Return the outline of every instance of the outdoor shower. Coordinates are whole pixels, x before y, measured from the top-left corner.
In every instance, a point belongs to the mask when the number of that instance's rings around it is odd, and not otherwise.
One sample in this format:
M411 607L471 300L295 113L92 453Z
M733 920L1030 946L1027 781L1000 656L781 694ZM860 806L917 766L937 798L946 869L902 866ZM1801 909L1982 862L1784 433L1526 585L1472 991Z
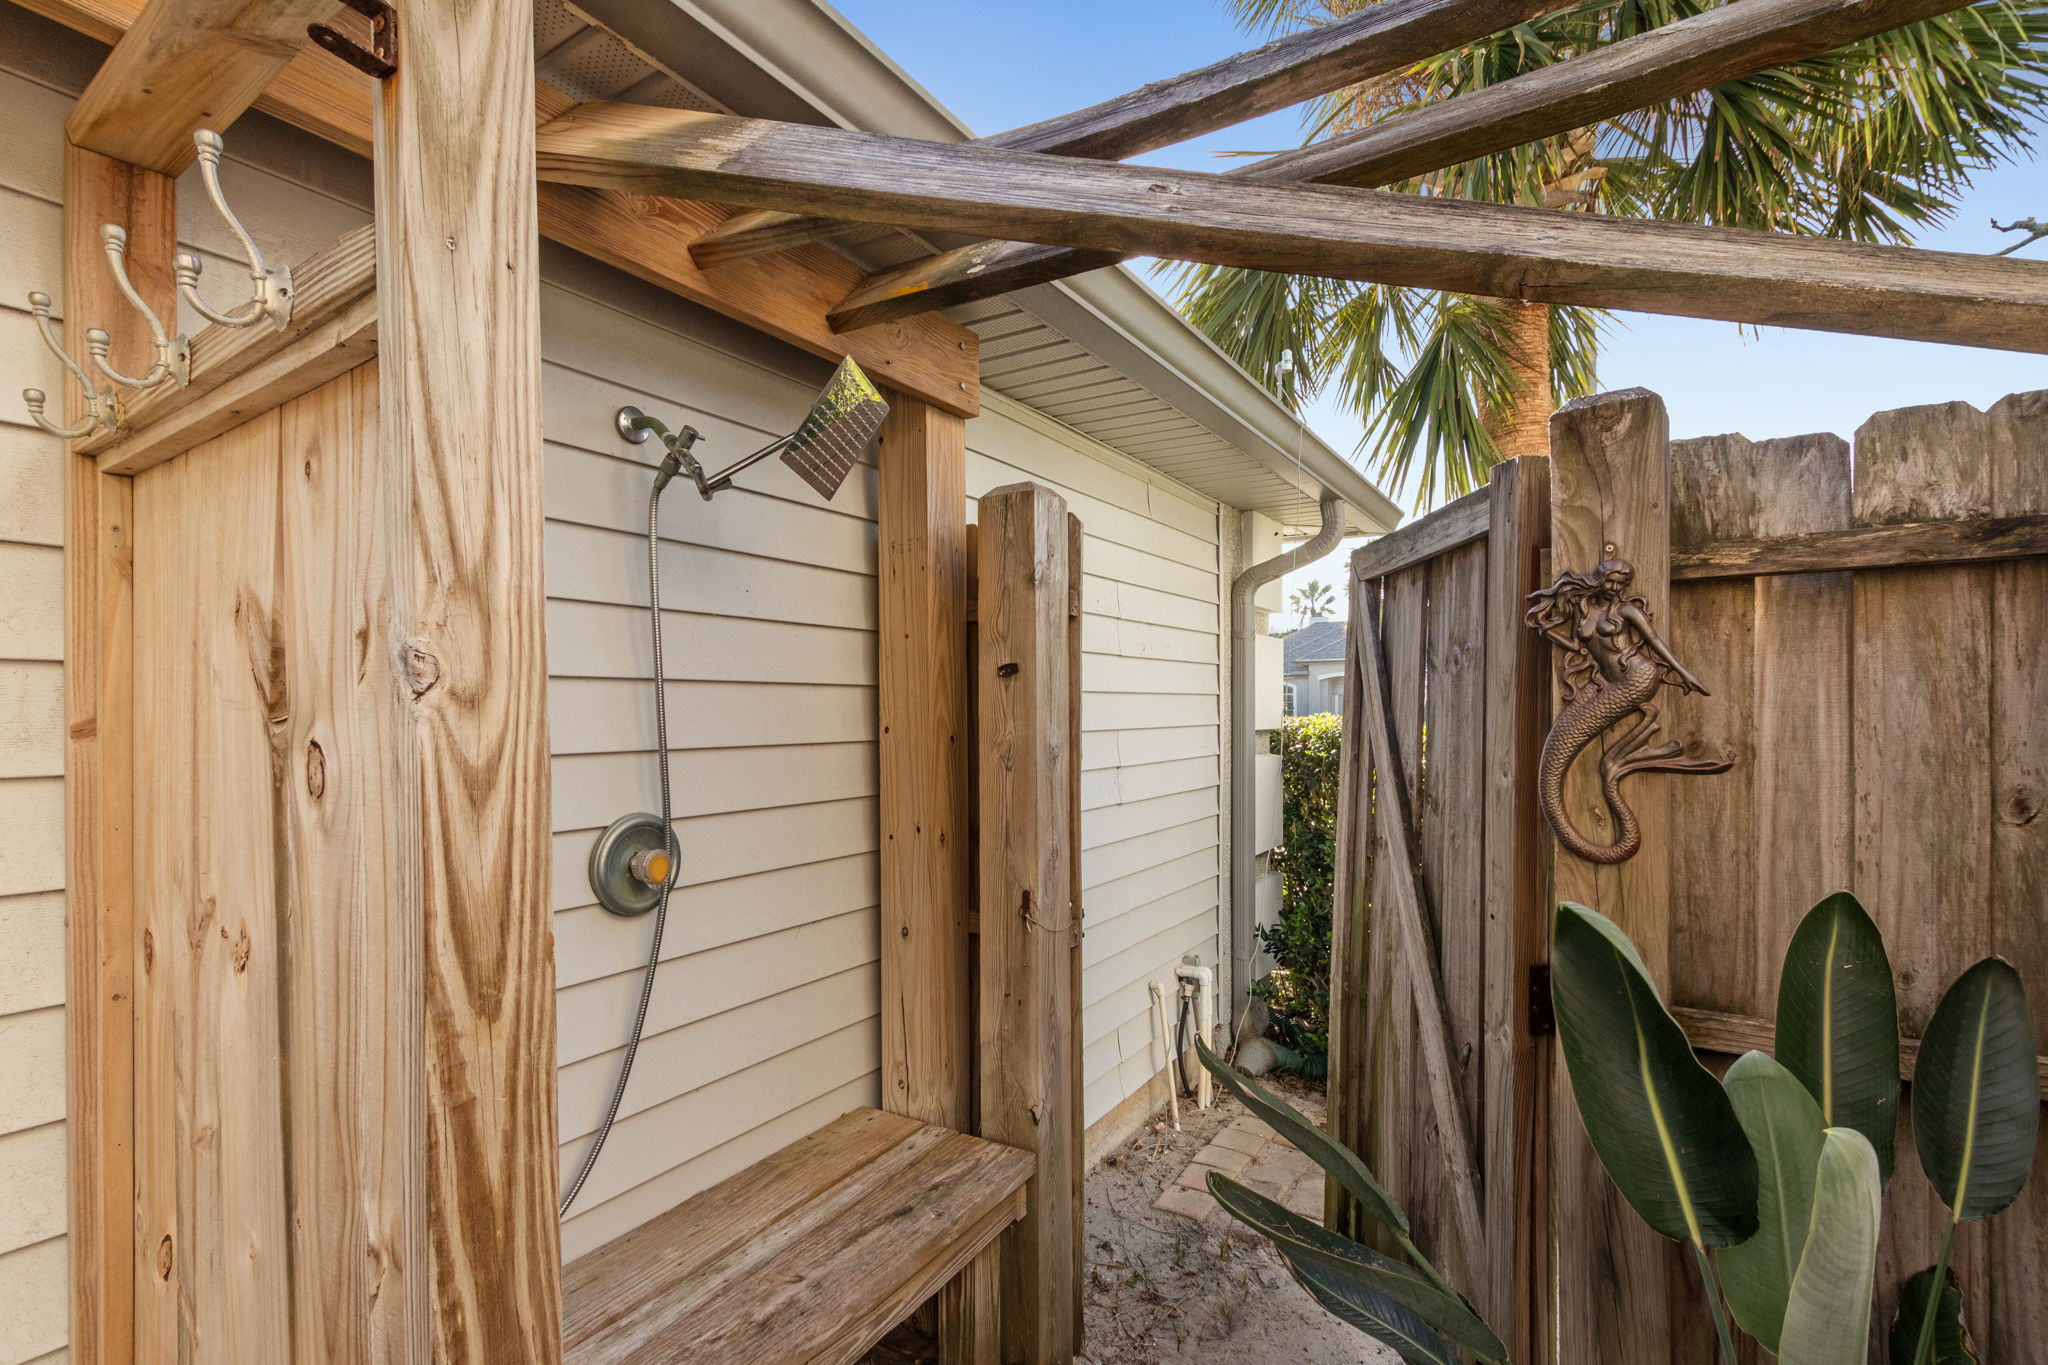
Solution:
M644 1030L657 971L669 899L679 869L680 853L673 827L659 579L658 508L662 490L680 474L688 477L705 500L732 486L733 477L773 454L823 497L831 500L876 436L889 407L858 365L849 357L842 362L796 430L739 459L716 474L707 475L692 451L701 435L688 425L676 432L632 406L619 409L614 420L618 436L636 445L658 436L667 452L657 469L648 504L647 553L660 813L638 812L617 818L597 840L589 860L589 881L602 907L620 916L655 915L635 1020L619 1074L595 1141L560 1201L559 1213L565 1216L595 1165L617 1117Z

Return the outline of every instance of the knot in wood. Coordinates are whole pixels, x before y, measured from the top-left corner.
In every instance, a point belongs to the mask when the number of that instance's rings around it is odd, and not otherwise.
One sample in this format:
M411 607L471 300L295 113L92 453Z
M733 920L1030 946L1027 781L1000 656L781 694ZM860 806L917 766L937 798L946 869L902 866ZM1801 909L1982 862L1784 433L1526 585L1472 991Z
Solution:
M1020 671L1020 665L1014 662L1009 662L997 666L997 677L1006 678L1014 676Z
M406 650L404 668L409 688L414 698L419 699L439 683L441 675L441 667L436 656L417 645L409 645Z
M308 793L313 799L318 800L324 795L326 780L324 752L317 740L309 740L307 745L306 768L305 780Z

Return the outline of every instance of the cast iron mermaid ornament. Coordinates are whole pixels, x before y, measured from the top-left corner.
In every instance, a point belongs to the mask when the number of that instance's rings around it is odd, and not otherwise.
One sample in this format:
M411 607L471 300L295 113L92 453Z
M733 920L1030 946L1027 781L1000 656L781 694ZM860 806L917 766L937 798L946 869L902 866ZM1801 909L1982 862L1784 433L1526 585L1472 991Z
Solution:
M1658 709L1650 703L1665 683L1705 696L1708 690L1681 664L1655 629L1646 600L1630 594L1635 569L1627 560L1609 556L1591 573L1562 572L1551 588L1532 593L1528 623L1565 651L1564 703L1546 739L1539 764L1539 799L1542 811L1561 844L1580 858L1602 864L1620 863L1636 855L1642 842L1639 820L1620 795L1620 781L1634 772L1718 773L1730 769L1733 760L1683 758L1680 741L1649 747L1659 726ZM1601 757L1602 793L1619 829L1613 844L1595 844L1574 827L1564 803L1565 778L1574 761L1609 728L1634 716L1638 722Z

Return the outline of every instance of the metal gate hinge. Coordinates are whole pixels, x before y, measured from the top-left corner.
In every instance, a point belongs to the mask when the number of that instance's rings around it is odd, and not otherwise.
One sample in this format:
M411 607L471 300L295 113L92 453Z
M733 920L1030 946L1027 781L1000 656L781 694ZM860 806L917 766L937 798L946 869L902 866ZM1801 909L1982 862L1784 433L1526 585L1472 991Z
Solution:
M1531 1036L1546 1036L1557 1032L1552 996L1550 967L1545 963L1529 967L1528 994L1528 1025Z
M346 5L371 20L371 47L366 50L352 37L326 24L310 24L307 31L314 43L330 53L376 79L386 79L397 73L396 13L382 0L343 0Z

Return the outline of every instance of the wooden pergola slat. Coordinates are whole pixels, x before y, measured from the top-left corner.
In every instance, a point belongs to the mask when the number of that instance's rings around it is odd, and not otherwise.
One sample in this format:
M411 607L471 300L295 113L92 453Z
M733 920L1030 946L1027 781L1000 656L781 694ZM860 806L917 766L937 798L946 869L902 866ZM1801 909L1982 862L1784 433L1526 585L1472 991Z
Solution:
M1382 186L1595 123L1640 108L1820 54L1898 27L1962 8L1962 0L1744 0L1626 39L1595 52L1240 168L1230 174L1246 180ZM948 251L874 276L832 314L835 326L868 325L998 295L1114 264L1103 253L994 240Z
M1274 185L1203 173L1165 170L630 105L592 103L541 129L536 145L542 178L620 191L697 197L979 235L998 233L1048 244L1492 296L2048 353L2048 263L1925 251L1316 185ZM861 315L863 295L846 305Z
M1294 105L1347 85L1394 73L1437 54L1560 8L1568 0L1382 0L1369 8L1071 113L978 140L981 145L1105 160L1119 160L1183 141ZM847 227L842 220L762 211L737 216L700 240L692 251L700 267L779 250L830 235Z

